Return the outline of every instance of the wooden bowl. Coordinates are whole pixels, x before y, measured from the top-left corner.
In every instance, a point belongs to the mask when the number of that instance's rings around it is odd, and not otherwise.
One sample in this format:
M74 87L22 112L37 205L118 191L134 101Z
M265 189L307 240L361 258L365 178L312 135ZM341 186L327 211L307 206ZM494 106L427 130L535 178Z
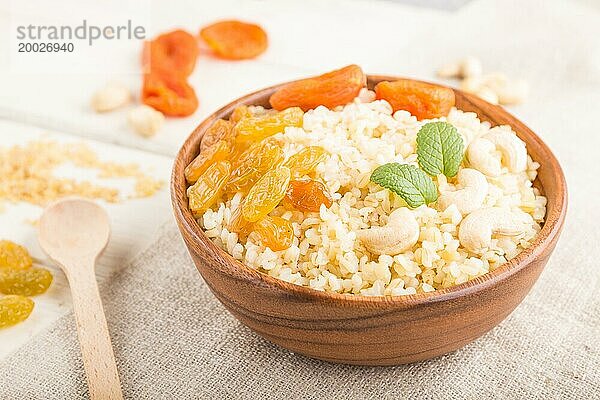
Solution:
M526 143L529 154L541 164L536 184L548 198L546 221L531 247L494 271L465 283L431 293L392 297L370 297L321 292L282 281L247 267L219 248L203 233L188 208L184 167L197 155L202 134L216 119L228 117L234 108L242 104L268 106L268 98L279 86L274 86L248 95L230 103L210 116L194 130L177 155L172 175L171 190L173 208L178 225L195 265L214 294L237 319L267 340L295 352L326 361L362 365L393 365L414 362L434 357L456 350L484 334L505 319L523 299L537 279L556 245L566 213L567 193L563 172L556 158L542 140L526 126L502 108L488 103L473 95L455 89L457 108L477 113L481 119L496 125L509 124ZM367 83L370 89L379 81L399 79L386 76L370 76Z

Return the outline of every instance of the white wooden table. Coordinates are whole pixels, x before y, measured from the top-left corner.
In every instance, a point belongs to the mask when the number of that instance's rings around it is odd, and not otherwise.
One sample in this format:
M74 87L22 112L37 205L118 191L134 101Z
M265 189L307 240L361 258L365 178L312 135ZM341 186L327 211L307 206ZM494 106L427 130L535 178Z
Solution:
M140 75L27 75L7 71L7 64L0 60L0 144L22 143L48 133L52 139L85 141L104 159L125 162L134 161L147 167L158 177L168 182L173 157L184 139L203 118L221 106L243 94L279 82L326 71L355 62L371 73L383 73L435 80L434 70L442 64L472 53L481 56L488 71L499 70L513 76L527 79L533 88L529 102L511 110L539 132L549 132L544 138L552 147L554 126L546 122L548 114L561 112L562 103L553 100L554 93L579 98L586 95L590 102L598 100L598 57L600 53L597 42L587 40L583 46L570 46L582 37L597 37L598 10L585 2L480 0L471 2L454 11L400 4L387 1L347 0L319 1L220 0L216 1L149 1L153 17L148 36L180 26L195 33L204 24L223 18L236 18L260 23L269 32L270 48L256 61L225 62L202 54L191 80L200 100L200 108L193 116L182 119L169 119L160 133L152 139L139 138L126 125L125 110L103 115L94 114L88 106L91 93L109 80L121 81L137 93L141 82ZM150 242L161 225L172 217L167 185L154 197L106 205L112 220L113 236L97 270L99 279L104 280ZM0 357L6 355L70 309L70 299L64 276L54 268L55 282L47 293L37 297L34 313L25 323L0 331ZM37 244L34 227L26 220L36 219L42 211L39 207L18 204L7 208L0 216L0 236L26 245L36 258L44 258ZM582 76L579 85L566 85L563 77L577 75L577 67L592 76L591 83ZM134 68L139 59L140 43L131 43L131 60L118 60ZM556 62L561 56L590 60L587 66ZM9 20L6 4L0 4L0 25L5 26ZM62 12L55 2L47 2L49 8L38 12ZM570 149L554 148L560 158L571 157ZM6 34L0 34L0 50L8 47ZM578 22L576 33L571 23L576 17ZM540 40L554 45L539 46ZM112 54L97 54L100 59Z

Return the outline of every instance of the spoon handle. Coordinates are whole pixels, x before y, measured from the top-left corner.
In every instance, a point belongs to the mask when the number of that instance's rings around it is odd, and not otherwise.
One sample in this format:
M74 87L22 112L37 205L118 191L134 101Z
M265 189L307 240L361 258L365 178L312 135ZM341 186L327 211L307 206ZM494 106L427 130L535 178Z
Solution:
M105 316L94 271L94 261L89 265L75 265L65 269L69 271L67 275L71 289L80 346L89 389L90 398L94 400L119 400L123 399L120 382Z

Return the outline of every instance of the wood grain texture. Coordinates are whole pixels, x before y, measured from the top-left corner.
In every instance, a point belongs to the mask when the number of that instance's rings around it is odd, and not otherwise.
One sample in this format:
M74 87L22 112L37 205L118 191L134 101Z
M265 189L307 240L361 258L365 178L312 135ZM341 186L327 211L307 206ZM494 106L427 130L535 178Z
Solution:
M120 381L106 320L95 275L95 263L97 258L107 245L110 234L110 228L108 216L102 208L89 200L72 198L59 201L49 206L39 220L39 238L40 244L46 253L62 267L70 285L81 353L87 380L90 398L94 400L118 400L123 399Z
M548 260L556 244L565 218L567 203L567 189L562 169L548 147L526 126L501 107L490 104L473 95L454 89L458 109L477 113L481 119L496 125L509 124L526 143L530 155L541 164L536 184L548 198L546 221L531 247L494 271L465 283L432 293L393 297L368 297L321 292L281 281L247 267L213 244L195 221L187 207L186 186L183 169L197 154L202 134L217 118L227 118L234 108L242 104L268 106L268 99L276 86L250 94L231 103L214 113L194 130L177 155L172 173L171 190L173 209L182 235L196 266L213 293L237 319L268 340L292 351L327 361L360 365L393 365L414 362L434 357L456 350L490 330L510 314L531 289ZM399 79L386 76L369 76L368 85L371 89L379 81Z

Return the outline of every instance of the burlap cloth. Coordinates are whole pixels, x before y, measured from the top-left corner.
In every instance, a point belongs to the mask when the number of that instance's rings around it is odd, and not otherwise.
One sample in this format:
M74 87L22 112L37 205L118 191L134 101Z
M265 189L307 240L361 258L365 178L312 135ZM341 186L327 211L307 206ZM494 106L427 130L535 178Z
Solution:
M584 254L575 254L577 223L570 223L558 250L531 293L510 317L488 334L457 352L425 362L399 367L358 367L330 364L290 353L265 341L235 320L213 296L196 271L174 225L167 225L158 241L135 259L132 265L116 276L102 292L126 398L132 399L193 398L231 399L354 399L443 398L447 399L518 398L599 398L600 391L600 290L596 265L580 262ZM87 398L87 389L72 315L67 315L0 364L0 399L62 399Z

